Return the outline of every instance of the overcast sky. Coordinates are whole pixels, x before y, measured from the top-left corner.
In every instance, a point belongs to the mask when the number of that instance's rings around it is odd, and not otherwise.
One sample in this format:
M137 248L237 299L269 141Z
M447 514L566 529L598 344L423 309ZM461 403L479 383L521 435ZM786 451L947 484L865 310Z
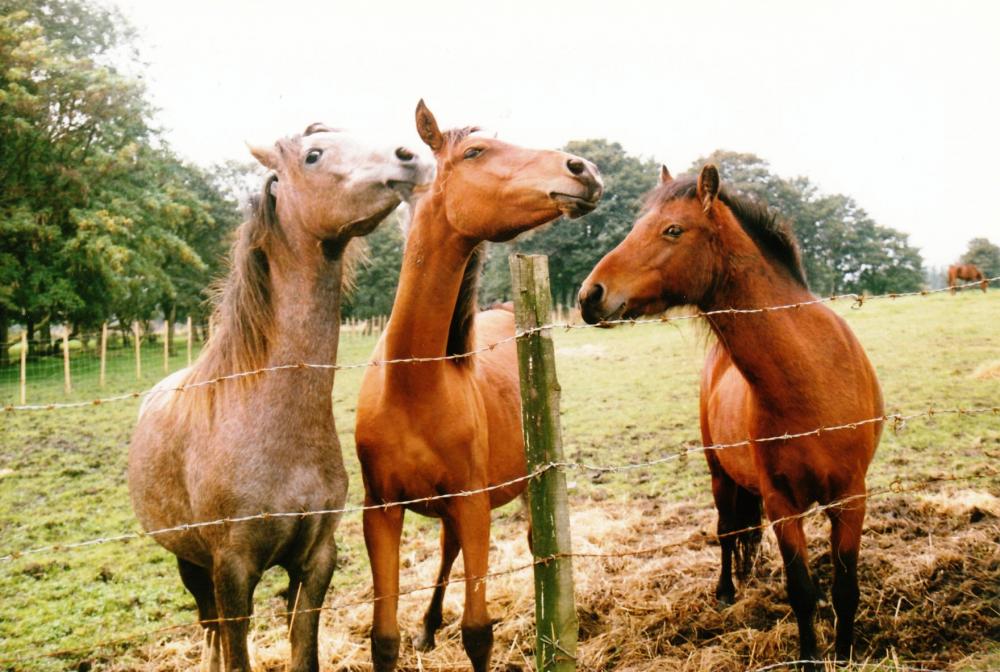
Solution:
M988 1L738 2L520 1L491 2L367 1L352 2L117 0L123 11L139 30L145 77L170 142L181 155L203 164L247 156L244 141L269 142L318 120L344 128L371 131L417 145L412 119L415 102L423 96L444 127L479 123L511 141L538 147L558 147L569 140L602 137L622 143L628 152L666 163L675 173L717 148L757 153L781 176L807 175L825 192L851 195L880 223L908 232L930 265L954 262L972 237L986 236L1000 243L1000 220L994 199L1000 179L1000 3Z

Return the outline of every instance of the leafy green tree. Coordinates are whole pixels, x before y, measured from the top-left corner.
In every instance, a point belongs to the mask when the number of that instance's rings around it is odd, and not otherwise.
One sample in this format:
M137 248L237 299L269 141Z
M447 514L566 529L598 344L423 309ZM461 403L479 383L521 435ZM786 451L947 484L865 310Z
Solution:
M387 218L375 231L367 236L364 240L368 247L367 260L357 268L352 289L345 296L342 313L344 317L365 318L390 314L395 297L401 268L404 241L395 212Z
M134 52L131 28L116 9L77 0L0 0L0 261L0 342L6 341L6 329L12 319L23 323L29 332L52 321L65 321L76 327L89 327L116 315L121 321L147 320L155 314L204 316L203 290L220 269L229 234L239 219L235 200L227 195L226 169L218 177L176 159L150 126L151 111L140 79L121 73L115 65Z
M736 192L762 202L791 224L799 242L807 278L813 291L822 295L849 292L884 293L919 289L923 283L922 259L918 250L910 245L906 234L877 224L852 198L840 194L824 195L805 177L786 179L772 173L768 162L753 154L719 150L694 162L687 172L696 173L706 162L718 165L725 184Z
M1000 247L992 243L986 238L975 238L969 241L967 250L961 258L961 263L968 264L975 264L988 277L1000 277Z

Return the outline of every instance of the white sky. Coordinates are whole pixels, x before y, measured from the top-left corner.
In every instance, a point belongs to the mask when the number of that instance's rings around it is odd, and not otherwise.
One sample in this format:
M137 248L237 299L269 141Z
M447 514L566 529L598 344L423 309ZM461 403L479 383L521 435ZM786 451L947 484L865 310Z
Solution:
M557 147L572 139L602 137L622 143L628 152L664 162L676 172L717 148L755 152L781 176L807 175L825 192L852 195L878 222L908 232L930 265L945 265L959 257L971 237L984 236L1000 243L1000 222L993 199L1000 175L1000 2L778 1L749 3L604 0L469 2L358 0L354 2L116 0L138 29L147 82L170 142L181 155L203 164L247 156L244 141L268 142L320 120L336 126L379 133L418 146L412 120L415 102L423 96L443 127L478 124L497 132L501 138L536 147Z

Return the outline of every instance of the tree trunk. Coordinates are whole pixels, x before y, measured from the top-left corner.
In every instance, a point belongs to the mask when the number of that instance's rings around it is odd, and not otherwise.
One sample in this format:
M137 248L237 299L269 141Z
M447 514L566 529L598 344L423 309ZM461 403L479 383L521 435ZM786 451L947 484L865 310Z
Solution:
M170 304L169 308L165 312L165 318L167 322L166 329L170 356L174 356L176 353L176 348L174 335L176 315L176 306Z

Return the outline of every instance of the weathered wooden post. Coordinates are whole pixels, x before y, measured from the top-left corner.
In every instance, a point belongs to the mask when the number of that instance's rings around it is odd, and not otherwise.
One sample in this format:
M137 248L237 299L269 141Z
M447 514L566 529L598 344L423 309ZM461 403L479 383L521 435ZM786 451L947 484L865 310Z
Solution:
M187 361L187 366L190 367L192 363L192 351L194 335L193 334L192 316L188 315L187 320L187 345L186 349Z
M135 355L136 377L137 380L141 380L142 376L141 369L141 352L140 333L140 329L138 321L134 321L133 324L134 346Z
M565 474L560 468L549 468L528 483L533 544L536 605L536 669L542 672L566 672L576 670L577 639L579 626L575 608L570 529ZM533 332L517 340L525 447L529 472L563 461L559 415L560 388L556 376L554 352L550 329ZM510 257L517 330L522 333L547 324L552 306L546 257L541 255L528 256L517 254Z
M68 325L63 332L63 344L64 382L64 391L67 395L71 393L72 389L70 365L69 332Z
M106 364L107 342L107 323L105 320L102 324L100 347L100 359L99 382L99 387L104 387L106 376Z
M21 338L20 365L20 401L21 405L26 405L26 371L28 348L27 332L22 331Z

